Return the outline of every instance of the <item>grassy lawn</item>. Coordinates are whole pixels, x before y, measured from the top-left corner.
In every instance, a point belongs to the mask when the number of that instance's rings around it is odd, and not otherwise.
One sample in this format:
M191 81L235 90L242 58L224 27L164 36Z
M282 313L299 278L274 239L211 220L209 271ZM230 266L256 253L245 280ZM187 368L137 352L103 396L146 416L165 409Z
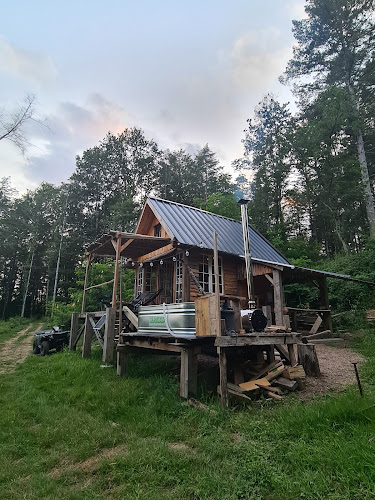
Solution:
M253 407L220 411L215 398L211 401L201 394L200 399L216 410L215 416L184 405L178 396L178 380L173 369L176 363L173 359L133 356L130 360L129 379L118 378L113 368L101 368L100 352L94 349L92 358L83 360L79 354L66 351L45 357L31 356L11 374L0 376L0 499L103 499L289 499L375 499L375 389L375 341L370 332L356 336L356 347L370 358L360 370L366 397L360 398L355 388L302 404L292 395L280 402L255 403Z

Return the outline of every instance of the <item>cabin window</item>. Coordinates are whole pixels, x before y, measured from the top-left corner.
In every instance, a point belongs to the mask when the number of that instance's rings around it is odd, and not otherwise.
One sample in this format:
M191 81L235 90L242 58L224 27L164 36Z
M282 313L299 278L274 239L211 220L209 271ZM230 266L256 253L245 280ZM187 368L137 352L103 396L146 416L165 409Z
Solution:
M183 272L183 264L182 255L181 253L176 256L177 260L176 261L176 265L175 269L176 269L175 275L176 279L175 296L175 302L177 303L181 303L182 301L182 294Z
M153 267L146 267L145 270L145 292L155 292L156 290L156 273L157 272L153 271Z
M143 267L139 267L138 270L137 290L137 295L143 292Z
M161 224L159 223L154 226L154 236L157 237L161 237Z
M215 285L214 264L212 256L202 255L202 259L199 268L199 282L203 289L207 293L215 293ZM222 263L220 256L218 260L219 264L219 290L222 295L223 293Z

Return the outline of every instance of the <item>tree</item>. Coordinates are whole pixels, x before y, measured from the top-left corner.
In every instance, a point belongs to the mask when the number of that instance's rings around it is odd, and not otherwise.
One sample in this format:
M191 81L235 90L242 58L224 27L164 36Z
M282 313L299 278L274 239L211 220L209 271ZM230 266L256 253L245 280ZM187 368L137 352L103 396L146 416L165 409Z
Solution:
M293 31L297 44L293 50L293 58L289 61L283 80L298 82L295 89L301 100L302 105L306 106L307 100L313 98L321 91L333 86L344 88L350 99L353 130L357 151L357 156L360 167L367 216L371 236L375 238L375 208L364 139L364 133L366 110L374 99L375 38L374 33L374 0L308 0L305 8L308 18L298 21L293 21Z
M253 120L248 120L248 128L244 140L245 156L254 173L252 188L252 197L249 208L250 216L252 222L259 231L270 236L281 235L286 236L286 230L283 203L287 186L287 181L291 167L290 153L291 149L291 130L292 120L287 104L281 104L271 95L267 95L259 104L255 111Z
M4 110L0 110L0 140L9 140L18 148L23 156L30 144L25 134L24 127L27 122L33 121L45 125L41 120L35 118L35 110L36 96L32 94L28 94L24 99L23 103L18 106L13 112L8 113Z

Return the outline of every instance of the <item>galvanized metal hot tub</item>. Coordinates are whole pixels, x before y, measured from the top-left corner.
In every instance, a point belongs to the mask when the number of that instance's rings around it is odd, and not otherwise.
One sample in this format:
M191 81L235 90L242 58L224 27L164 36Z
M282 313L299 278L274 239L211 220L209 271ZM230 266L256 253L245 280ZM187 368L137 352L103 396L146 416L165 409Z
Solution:
M194 302L184 302L182 303L167 304L144 306L140 306L138 312L138 329L137 334L144 335L158 335L185 336L194 337L196 332L195 327L195 306Z

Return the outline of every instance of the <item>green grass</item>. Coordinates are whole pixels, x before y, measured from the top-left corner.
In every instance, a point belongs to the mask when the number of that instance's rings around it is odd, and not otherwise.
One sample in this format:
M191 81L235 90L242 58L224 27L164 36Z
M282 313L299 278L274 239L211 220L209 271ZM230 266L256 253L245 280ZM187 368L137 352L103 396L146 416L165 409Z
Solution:
M42 321L32 320L28 318L13 317L6 321L0 321L0 343L5 340L6 340L12 337L18 332L24 329L30 325L30 329L29 327L27 331L31 331L31 329L36 327Z
M215 398L211 400L201 394L199 398L216 410L215 416L189 407L178 398L178 382L175 359L131 356L129 378L118 378L113 368L101 368L100 351L94 348L92 358L83 360L79 354L66 351L45 357L31 356L11 374L0 376L0 499L103 499L260 499L271 500L314 499L361 500L375 497L375 390L375 340L368 331L359 333L355 338L356 348L369 356L369 360L360 370L366 396L360 399L356 387L303 404L291 395L280 402L265 402L256 404L251 408L220 410ZM114 456L105 456L99 451L124 444L126 451ZM98 457L94 465L78 465L91 457ZM185 447L170 447L170 443L183 443Z

